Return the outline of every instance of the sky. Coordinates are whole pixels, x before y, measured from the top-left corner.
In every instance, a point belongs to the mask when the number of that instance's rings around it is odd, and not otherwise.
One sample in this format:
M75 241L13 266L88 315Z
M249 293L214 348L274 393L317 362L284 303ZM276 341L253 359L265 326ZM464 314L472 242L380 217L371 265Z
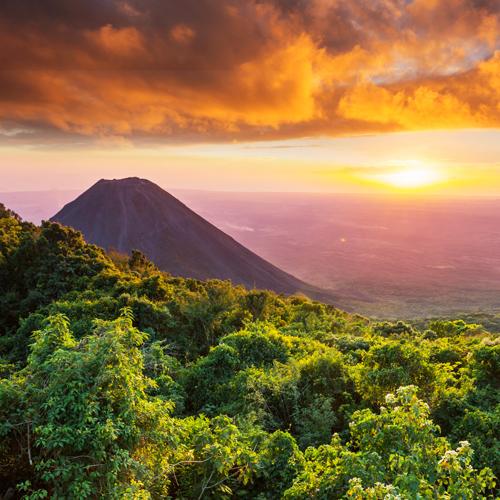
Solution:
M165 188L259 191L395 192L500 196L500 4L498 0L182 0L44 0L18 0L0 4L0 192L87 188L101 178L145 177Z

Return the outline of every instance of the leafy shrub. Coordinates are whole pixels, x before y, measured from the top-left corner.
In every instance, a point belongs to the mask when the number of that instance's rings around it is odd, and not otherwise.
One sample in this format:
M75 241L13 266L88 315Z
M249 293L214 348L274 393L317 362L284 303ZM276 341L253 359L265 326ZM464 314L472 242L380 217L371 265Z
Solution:
M416 336L417 332L412 326L407 324L402 321L398 321L396 324L388 322L377 323L372 326L372 330L373 334L377 336L381 336L387 338L412 338Z
M411 386L398 389L396 397L391 394L386 397L387 407L383 407L378 415L368 410L355 412L351 426L352 441L344 447L336 436L329 445L308 449L305 454L304 467L292 487L283 494L287 500L308 498L315 499L329 499L353 498L358 500L409 499L417 498L426 500L441 499L467 499L484 498L495 484L490 469L475 470L471 467L472 451L468 442L462 442L456 450L452 449L447 440L436 436L438 430L429 418L429 407L416 397L417 387Z
M363 353L363 361L352 369L356 383L357 389L365 399L374 404L380 404L384 401L387 394L393 392L400 386L411 384L418 386L421 394L430 397L439 389L440 379L445 379L450 370L449 366L445 364L431 364L430 359L430 354L423 344L411 342L401 342L393 340L389 340L372 346L368 352Z

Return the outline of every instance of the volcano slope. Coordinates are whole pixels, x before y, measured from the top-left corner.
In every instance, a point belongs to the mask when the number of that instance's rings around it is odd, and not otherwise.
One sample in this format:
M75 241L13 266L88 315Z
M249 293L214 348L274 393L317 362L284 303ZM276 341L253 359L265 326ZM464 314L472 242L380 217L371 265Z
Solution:
M194 212L159 186L147 180L133 177L119 180L101 180L73 201L64 206L51 220L80 231L87 242L108 249L112 247L123 253L131 254L132 249L141 250L158 268L175 276L205 280L210 279L231 280L233 285L243 285L248 289L266 289L289 295L304 295L309 298L349 309L357 302L367 298L334 293L306 283L281 270L246 248Z

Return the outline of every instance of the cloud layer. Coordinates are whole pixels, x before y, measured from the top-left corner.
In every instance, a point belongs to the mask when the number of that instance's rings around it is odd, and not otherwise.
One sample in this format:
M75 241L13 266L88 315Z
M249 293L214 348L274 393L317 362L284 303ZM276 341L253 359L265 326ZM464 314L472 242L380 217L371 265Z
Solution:
M74 141L76 137L88 137L110 143L166 141L217 142L277 139L311 136L345 136L389 131L500 127L500 8L498 0L266 0L104 0L19 0L0 4L0 136L5 141Z

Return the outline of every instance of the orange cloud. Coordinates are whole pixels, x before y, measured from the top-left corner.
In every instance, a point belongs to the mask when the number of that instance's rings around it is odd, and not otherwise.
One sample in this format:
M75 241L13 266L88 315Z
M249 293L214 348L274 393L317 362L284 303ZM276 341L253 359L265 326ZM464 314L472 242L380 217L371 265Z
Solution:
M372 84L356 87L343 97L339 104L339 114L349 119L361 120L395 125L407 130L466 128L485 127L488 123L487 117L480 113L472 113L469 104L460 100L455 96L449 93L439 93L427 87L420 87L409 94L403 90L394 93Z
M171 37L177 42L185 44L190 42L194 38L195 34L194 30L193 30L184 24L180 24L171 29Z
M270 139L318 135L333 136L401 130L500 127L500 9L497 0L359 0L311 0L303 3L290 0L183 0L123 0L69 4L54 1L17 0L1 7L0 45L6 48L0 56L0 125L4 130L24 128L53 137L55 142L78 135L98 138L123 137L132 142L156 140L220 141ZM4 135L13 142L18 135Z
M386 88L372 84L359 85L349 89L340 101L338 108L339 114L345 118L379 123L392 124L406 130L447 129L489 127L496 128L500 123L500 51L496 51L493 57L481 63L474 70L447 78L441 78L434 81L428 79L420 85L416 82L411 82Z
M86 32L87 37L94 43L117 56L129 56L136 52L143 52L144 50L142 36L135 27L127 27L119 29L114 28L111 24L108 24L95 31Z

